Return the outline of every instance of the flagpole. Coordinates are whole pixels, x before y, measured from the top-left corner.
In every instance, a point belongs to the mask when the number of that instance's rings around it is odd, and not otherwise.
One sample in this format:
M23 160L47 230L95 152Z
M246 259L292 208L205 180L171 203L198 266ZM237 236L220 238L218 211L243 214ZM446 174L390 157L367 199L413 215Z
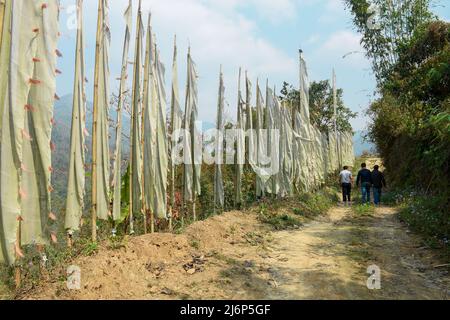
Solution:
M15 250L16 260L20 259L19 251L21 247L22 222L22 218L20 217L19 216L18 223L18 228L16 238L16 248ZM19 289L21 285L21 268L16 262L15 271L15 283L16 289Z
M214 215L216 215L218 207L222 213L223 209L223 179L222 172L223 150L223 94L224 90L223 77L223 68L220 64L219 81L218 102L217 109L216 126L215 151L215 160L214 183ZM220 200L218 204L218 195ZM219 171L220 173L220 180L219 177Z
M189 74L190 70L190 44L188 48L187 61L187 70L186 93L185 106L184 125L183 123L184 131L184 146L191 143L187 141L188 136L185 131L190 131L190 127L186 127L186 124L191 122L187 120L192 116L187 113L188 99L189 92L190 88ZM188 187L186 184L187 180L186 175L187 175L186 168L188 164L186 164L186 148L184 148L183 153L184 162L183 171L183 205L182 203L183 209L183 215L181 218L181 223L184 227L184 216L188 217L188 202L186 198L186 191ZM192 162L192 152L189 156L190 162ZM189 164L192 165L194 164Z
M301 113L302 105L302 95L303 89L302 72L302 58L303 50L301 49L299 49L299 102L298 100L299 106L299 110Z
M173 159L174 145L174 139L173 134L174 136L175 114L175 94L174 89L175 91L173 80L172 81L171 114L171 124L170 128L171 132L170 131L171 143L170 141L171 149L170 147L171 152L170 156L171 166L170 201L170 205L169 214L170 212L169 221L169 231L173 231L173 216L175 204L175 168ZM177 56L177 47L176 43L177 39L175 33L174 40L173 65L173 71L176 72L175 67ZM174 80L174 74L173 77Z
M114 162L113 171L114 169L113 178L113 207L112 236L116 236L116 220L120 218L121 214L121 185L122 177L121 173L122 155L122 112L124 105L126 89L127 74L128 56L131 33L132 1L130 0L124 15L126 24L122 57L122 66L120 79L119 96L117 110L116 139Z
M246 98L246 110L247 118L246 118L244 131L248 130L250 127L251 109L250 102L251 104L250 97L250 92L248 76L248 72L246 69L245 74L245 78ZM245 161L245 165L248 169L248 167L250 163L250 137L245 136L245 145L244 152L246 160Z
M240 146L239 142L240 136L239 138L240 132L237 132L236 150L235 157L235 164L236 168L235 177L235 205L238 210L241 204L240 195L240 186L241 180L240 182L241 177L240 166L239 162L241 160L239 156L242 150L239 150ZM241 106L241 75L243 69L239 68L238 89L237 113L237 120L236 126L237 130L243 129L240 127L241 123L241 111L242 113Z
M96 169L97 161L97 135L98 137L97 129L98 107L98 103L99 99L98 95L99 77L100 42L100 37L102 33L103 23L103 0L99 0L97 28L96 47L95 59L94 92L93 117L92 157L92 221L91 219L92 227L92 242L97 242L97 228L96 224L97 220L97 175L97 167Z
M275 199L280 197L277 191L277 185L279 181L279 172L273 176L272 185L273 196ZM281 128L279 127L280 121L280 109L279 111L276 107L277 113L276 115L274 112L274 118L277 122L276 124L274 120L275 128L275 129L280 130ZM272 94L272 98L275 107L275 97L276 88L275 84L273 90ZM278 159L276 159L279 163L280 153L280 146L277 146L278 152Z
M272 138L273 129L269 127L270 113L271 112L269 102L270 97L269 90L269 81L267 77L266 82L266 100L265 121L265 125L267 133L267 154L270 154L271 161L272 159L272 141L273 143ZM265 186L265 190L267 188L267 192L268 190L269 184L273 178L271 175L270 179L268 179L266 183L267 187ZM271 193L273 193L273 190L271 190Z
M334 128L336 141L336 145L338 161L338 169L339 171L342 165L340 145L340 139L338 135L337 118L337 95L336 78L336 74L334 68L333 69L332 74L333 98L334 118Z
M141 211L143 215L144 229L144 234L148 234L147 225L148 225L147 216L149 209L149 205L146 200L145 193L145 180L144 165L144 161L141 161L141 184L143 188L141 193L142 205ZM140 143L143 156L143 160L146 160L145 157L144 145L145 135L145 117L146 107L144 103L142 103L141 116L141 141ZM148 87L148 83L149 79L147 74L144 74L144 91ZM148 57L151 50L148 46L147 41L146 43L145 60ZM151 19L151 15L149 13L148 21L147 30L151 30L149 29ZM144 63L148 63L146 60ZM147 79L147 84L145 80L145 79ZM147 35L147 37L152 35Z
M82 165L82 175L84 179L85 171L85 164L84 153L82 150L80 155L77 151L79 147L84 148L84 134L83 129L86 130L85 123L85 104L84 97L85 93L84 78L84 42L83 19L83 0L77 0L76 6L77 22L77 30L75 56L75 71L72 106L71 123L70 150L69 171L67 189L66 210L65 225L67 246L70 248L73 244L73 230L80 226L80 219L82 215L84 201L85 189L84 181L79 181L75 177L78 171L77 163ZM81 145L76 146L78 140ZM81 193L78 191L82 188Z

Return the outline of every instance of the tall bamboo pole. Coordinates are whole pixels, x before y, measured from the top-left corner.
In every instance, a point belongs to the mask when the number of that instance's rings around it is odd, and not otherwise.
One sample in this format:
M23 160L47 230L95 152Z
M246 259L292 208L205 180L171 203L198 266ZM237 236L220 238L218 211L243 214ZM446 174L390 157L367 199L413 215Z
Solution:
M79 150L83 148L85 143L83 130L86 126L85 119L86 106L85 101L84 52L83 9L83 0L77 0L77 33L75 61L75 72L73 94L71 127L70 156L66 210L66 215L65 228L67 232L67 246L72 248L73 240L73 234L75 226L79 227L83 209L85 190L85 184L84 179L81 183L76 178L78 170L82 169L83 180L85 173L84 169L85 159L83 150L80 155ZM82 188L82 194L79 195L78 188ZM76 226L73 217L76 216ZM76 144L80 141L81 146Z
M16 257L15 276L15 283L16 289L19 289L21 285L21 268L18 264L17 266L17 261L20 259L19 250L21 250L21 241L22 235L21 237L22 231L22 219L23 218L19 217L18 222L18 226L16 240L16 251L15 253Z
M276 90L276 86L274 85L272 96L274 109L273 110L275 111L276 109L276 113L274 112L273 115L274 122L274 126L276 130L280 131L281 128L280 123L280 111L276 103L275 98L276 100L275 94ZM277 186L279 183L279 177L281 169L281 166L279 166L279 171L277 174L273 175L272 186L273 197L278 199L280 195L278 194L277 190ZM279 163L280 151L280 146L275 146L278 150L278 159L275 160Z
M173 216L175 204L175 170L176 170L173 159L173 149L176 143L173 141L174 137L174 131L176 111L175 108L178 108L176 100L177 99L175 90L178 90L178 84L172 83L171 102L171 123L170 127L171 147L170 149L171 153L169 158L170 160L171 179L170 182L170 205L169 214L170 212L169 221L169 230L172 231L173 229ZM177 76L175 73L177 72L177 53L176 34L174 37L173 66L173 82L174 82Z
M187 73L186 88L185 111L183 129L184 127L184 146L191 142L185 142L188 137L185 132L191 129L185 125L191 122L187 118L192 116L188 112L188 100L190 88L189 74L190 72L190 46L188 47L187 62ZM181 218L181 223L184 227L184 216L188 216L188 202L186 198L186 188L188 188L187 184L187 173L186 166L189 165L185 163L186 158L185 153L186 155L186 148L184 148L183 153L184 158L183 173L183 195L182 200L183 214ZM192 160L192 154L189 154L189 156Z
M147 234L147 226L148 222L147 220L147 216L149 209L149 205L146 200L145 193L145 178L144 167L146 160L145 154L143 154L143 160L141 164L141 176L143 189L142 196L142 211L144 223L144 234ZM151 49L147 43L145 51L144 76L144 90L147 90L148 86L148 82L152 79L149 79L148 72L149 70L145 66L152 67L152 65L148 66L149 62L151 61L150 56ZM144 153L145 130L145 119L146 107L145 103L142 103L141 116L141 149ZM151 14L149 14L148 20L147 33L148 31L147 37L151 37L151 30L150 26L151 20Z
M338 170L340 170L342 166L341 148L340 143L340 139L338 134L337 117L337 93L336 80L336 76L334 68L333 69L332 76L333 96L334 120L333 118L334 124L334 130L336 141L336 145L338 161Z
M104 9L103 4L103 0L99 0L98 11L97 29L96 46L95 60L94 83L94 93L93 116L93 124L92 151L92 221L91 219L92 227L92 241L95 242L97 241L97 225L96 227L97 217L97 171L96 167L97 161L97 129L98 131L97 124L98 110L99 98L99 94L98 92L99 82L100 44L102 32L103 24Z
M223 159L223 97L225 88L223 82L223 69L221 64L220 66L219 81L218 102L217 106L216 131L217 129L215 140L215 160L214 183L214 216L217 212L218 207L222 213L223 209L224 200L223 185L222 163Z
M195 181L196 170L194 152L195 154L195 142L194 144L195 139L195 123L192 118L191 118L189 131L190 130L191 132L191 155L190 155L192 163L193 190L192 207L193 220L197 222L196 203L197 197L197 193L195 189L196 182ZM189 63L191 63L191 49L189 45L188 55L189 57ZM191 109L191 113L188 117L192 117L192 111ZM190 86L189 88L189 95L190 93ZM190 129L194 128L193 130Z
M130 154L129 187L129 213L130 233L134 235L134 208L133 191L135 182L133 178L134 169L133 171L134 156L133 151L135 147L135 133L137 133L137 128L135 128L136 121L138 116L139 110L136 110L136 107L139 103L136 101L137 97L140 97L139 89L139 85L141 68L141 59L139 58L141 54L141 24L141 0L139 0L137 23L135 50L135 56L133 77L132 100L131 130L130 139ZM138 81L136 81L136 77L139 77ZM137 183L141 183L138 180ZM138 90L138 93L135 91Z
M256 85L256 134L257 132L256 141L256 163L258 167L260 164L260 152L261 134L260 136L261 130L261 121L260 123L261 117L261 104L259 82L259 78L257 78ZM256 193L256 198L259 200L262 196L262 182L259 175L257 173L256 178L256 183L255 187Z
M158 98L153 100L156 104L152 108L159 108L159 95L159 90L157 81L159 81L156 67L157 63L159 63L159 57L157 52L158 48L157 49L156 39L150 38L154 41L153 46L153 52L151 51L150 53L152 56L151 62L152 61L154 62L150 66L151 74L150 81L152 81L152 88L153 92ZM150 214L150 225L151 233L155 233L155 220L154 207L149 210ZM154 163L153 175L152 179L155 184L155 172L156 164ZM157 130L154 131L154 133L157 134ZM150 34L151 38L154 35ZM156 147L154 150L156 154ZM155 193L153 196L155 197Z
M251 102L250 97L251 99L251 94L249 86L248 72L246 69L245 74L245 80L246 100L245 99L246 107L246 113L245 126L244 131L245 131L249 130L252 125L250 122L251 118L251 111L252 113L251 106ZM245 135L245 151L244 149L245 155L245 166L248 168L250 165L250 136Z
M235 159L235 206L238 210L241 205L241 180L242 176L241 165L240 163L241 159L239 156L242 151L238 149L242 147L239 142L241 132L237 132L236 148ZM242 130L241 126L242 122L241 121L242 114L241 105L241 77L242 69L239 67L238 87L237 118L237 122L236 126L237 130ZM244 148L245 150L245 143Z
M270 126L269 128L270 122L270 111L271 113L270 107L269 100L270 102L269 89L269 81L267 77L266 79L266 86L265 99L266 106L264 118L265 118L265 126L267 137L266 135L267 143L267 153L272 159L272 145L271 147L272 141L271 133L272 131ZM268 179L264 188L266 190L268 190L268 186L271 178L269 179Z
M194 220L197 220L196 209L196 200L201 191L199 190L201 167L201 163L196 163L197 151L196 149L197 135L195 124L198 110L197 107L198 102L196 81L197 74L194 63L191 57L190 48L189 46L187 58L187 73L185 111L183 129L191 134L186 134L184 138L184 157L189 163L184 162L183 179L184 183L183 190L184 194L183 199L185 210L186 212L188 203L192 204L193 216Z
M5 8L6 3L4 1L0 1L0 47L2 42L3 28L3 22L4 18Z
M115 221L121 217L121 188L122 176L121 172L122 156L122 112L125 101L125 95L127 90L128 56L131 34L132 24L131 20L132 14L132 1L130 0L128 6L124 14L126 25L124 39L122 58L122 65L120 81L118 105L117 108L117 119L115 143L115 151L113 171L113 183L114 187L113 200L113 219L112 226L113 224L112 234L115 235L116 231L115 227L116 227Z

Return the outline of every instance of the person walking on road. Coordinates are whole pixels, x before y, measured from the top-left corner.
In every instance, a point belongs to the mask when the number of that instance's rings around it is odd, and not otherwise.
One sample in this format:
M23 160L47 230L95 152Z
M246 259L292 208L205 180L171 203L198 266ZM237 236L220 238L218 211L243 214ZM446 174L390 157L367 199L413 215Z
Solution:
M379 170L379 166L375 165L373 170L371 174L373 189L374 205L379 205L381 201L382 189L382 188L386 188L386 182L384 176L384 174L380 171Z
M352 173L348 170L348 166L344 166L342 171L339 174L341 186L342 187L343 201L344 205L351 204L351 193L353 180Z
M372 182L372 176L371 172L367 168L366 162L361 164L361 169L358 174L356 183L357 187L361 186L362 202L364 204L369 203L370 205L370 197Z

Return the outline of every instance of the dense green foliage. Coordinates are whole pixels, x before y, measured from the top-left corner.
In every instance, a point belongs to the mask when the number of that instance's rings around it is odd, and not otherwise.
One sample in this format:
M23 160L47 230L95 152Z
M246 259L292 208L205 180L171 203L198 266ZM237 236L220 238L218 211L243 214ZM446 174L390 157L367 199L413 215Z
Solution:
M399 48L410 41L418 27L433 19L433 15L429 8L432 0L419 0L397 1L375 0L345 0L346 5L353 15L353 23L357 30L362 36L361 42L366 52L366 56L371 60L374 72L378 81L382 82L391 72L392 67L396 64L399 58Z
M450 250L448 234L449 234L449 214L445 207L448 200L447 195L443 194L438 194L431 196L425 193L417 191L414 187L406 187L402 188L393 188L383 195L383 202L390 205L394 205L400 208L399 215L400 219L406 223L413 230L422 234L425 245L438 248L444 247L445 260L450 261Z
M312 124L316 126L322 132L334 131L334 116L333 93L333 88L328 80L322 80L324 81L313 82L310 84L309 93L310 115ZM357 113L353 113L350 109L345 106L343 99L343 89L339 88L337 90L337 117L336 121L338 131L345 132L352 131L352 127L350 123L351 119L356 118ZM298 105L300 100L299 95L299 91L287 82L284 82L280 97L281 101L286 101L291 105Z
M450 154L450 24L436 22L419 29L409 45L401 48L399 62L395 67L393 73L386 81L381 91L383 97L371 105L370 112L373 121L370 127L370 138L375 141L389 171L390 179L397 183L402 183L415 186L426 191L435 190L439 192L448 191L450 178L449 164Z
M450 233L450 63L450 24L434 20L429 9L429 1L409 1L407 6L390 10L386 7L381 11L380 26L376 31L366 26L368 4L366 0L346 0L353 14L356 27L363 35L362 42L367 52L367 56L372 59L374 71L377 77L379 98L369 108L369 113L372 120L369 130L369 138L376 144L385 165L390 185L400 191L402 209L401 216L412 228L421 232L429 239L433 239L447 246ZM383 5L383 1L376 1L377 4ZM408 196L404 196L407 189Z
M333 188L327 187L313 193L305 193L299 195L293 199L285 199L281 201L272 199L260 203L258 214L258 219L262 222L268 224L276 230L294 229L299 227L312 218L327 213L331 207L339 201L337 190ZM279 210L281 206L286 206L287 200L292 207L292 211Z

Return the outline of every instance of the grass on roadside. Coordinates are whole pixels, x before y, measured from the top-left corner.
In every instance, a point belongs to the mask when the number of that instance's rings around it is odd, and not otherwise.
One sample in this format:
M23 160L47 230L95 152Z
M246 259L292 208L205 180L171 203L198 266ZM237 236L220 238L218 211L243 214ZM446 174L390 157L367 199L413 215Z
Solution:
M305 193L291 199L276 200L269 202L264 202L260 204L258 217L260 221L271 226L276 230L297 229L310 219L323 214L326 214L330 208L338 202L337 190L330 188L325 188L321 190L313 193Z
M338 202L338 198L337 193L334 189L330 188L326 188L314 193L308 193L304 194L299 197L298 208L293 209L295 214L310 218L327 213L330 208Z
M373 215L375 211L375 207L373 205L367 204L357 204L353 206L352 205L352 210L355 215L360 216L371 216Z
M412 189L404 189L402 190L391 190L383 195L383 203L387 205L395 206L399 209L398 214L399 219L408 225L411 230L421 235L424 240L424 244L432 248L443 248L445 259L450 262L450 220L448 198L436 195L430 195L425 193L421 193Z
M267 224L271 225L275 230L280 230L293 229L298 228L303 225L302 220L294 216L285 213L281 214L273 213L265 212L267 213L261 213L259 217L260 221Z

